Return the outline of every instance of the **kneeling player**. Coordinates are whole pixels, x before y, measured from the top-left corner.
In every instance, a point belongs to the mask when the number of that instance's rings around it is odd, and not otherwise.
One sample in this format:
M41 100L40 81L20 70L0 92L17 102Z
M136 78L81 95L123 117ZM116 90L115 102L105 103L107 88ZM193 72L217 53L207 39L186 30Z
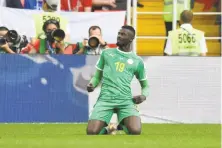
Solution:
M94 89L100 82L102 79L102 85L100 94L98 99L95 105L92 113L89 119L87 130L87 135L103 134L107 134L107 130L106 126L108 125L113 114L115 112L117 113L119 124L127 134L137 135L141 134L141 120L137 109L135 104L139 104L146 100L146 98L148 95L148 82L146 76L145 67L142 59L135 54L131 49L131 45L134 39L135 35L135 30L130 26L123 26L118 34L117 41L118 48L112 49L108 49L102 52L101 56L96 65L97 70L94 76L91 80L87 87L88 92L92 92ZM134 76L134 74L139 81L142 88L142 94L138 96L132 97L130 84Z

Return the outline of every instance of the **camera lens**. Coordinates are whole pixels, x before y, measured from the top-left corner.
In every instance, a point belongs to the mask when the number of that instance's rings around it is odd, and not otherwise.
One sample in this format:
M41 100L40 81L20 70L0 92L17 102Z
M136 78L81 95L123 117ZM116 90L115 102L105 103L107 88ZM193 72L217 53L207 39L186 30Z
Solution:
M57 29L53 31L52 34L54 40L56 41L60 41L64 40L65 36L65 32L64 31L60 29Z
M0 46L1 46L5 44L6 44L6 39L2 37L0 37Z
M6 36L8 42L16 43L16 40L17 42L19 37L16 31L15 30L12 30L8 31L8 32Z
M99 39L96 37L91 37L88 41L89 46L92 48L97 48L99 44Z

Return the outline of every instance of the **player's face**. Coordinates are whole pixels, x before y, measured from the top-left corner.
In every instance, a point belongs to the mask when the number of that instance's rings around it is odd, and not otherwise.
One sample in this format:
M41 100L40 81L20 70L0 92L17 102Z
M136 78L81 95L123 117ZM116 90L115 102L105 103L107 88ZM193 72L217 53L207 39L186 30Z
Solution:
M117 40L117 46L121 46L119 47L124 46L125 46L131 43L133 39L132 35L130 34L132 34L129 30L125 29L121 29L118 33Z
M46 28L46 32L50 32L57 29L57 26L54 24L49 24Z

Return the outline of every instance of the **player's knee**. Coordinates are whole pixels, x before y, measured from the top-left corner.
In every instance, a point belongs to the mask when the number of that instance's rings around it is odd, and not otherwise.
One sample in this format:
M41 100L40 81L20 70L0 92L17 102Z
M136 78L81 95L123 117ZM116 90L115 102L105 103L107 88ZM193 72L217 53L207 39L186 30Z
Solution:
M100 131L99 129L95 128L87 128L87 135L98 135Z
M141 128L139 127L130 127L128 128L129 134L134 135L140 135L141 133Z

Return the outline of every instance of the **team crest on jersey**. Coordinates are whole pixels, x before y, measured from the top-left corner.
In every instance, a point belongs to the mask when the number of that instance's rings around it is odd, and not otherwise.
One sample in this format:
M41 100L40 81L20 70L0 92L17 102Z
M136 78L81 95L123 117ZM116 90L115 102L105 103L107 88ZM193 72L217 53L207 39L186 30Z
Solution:
M127 60L128 64L133 64L133 60L131 59L129 59Z

